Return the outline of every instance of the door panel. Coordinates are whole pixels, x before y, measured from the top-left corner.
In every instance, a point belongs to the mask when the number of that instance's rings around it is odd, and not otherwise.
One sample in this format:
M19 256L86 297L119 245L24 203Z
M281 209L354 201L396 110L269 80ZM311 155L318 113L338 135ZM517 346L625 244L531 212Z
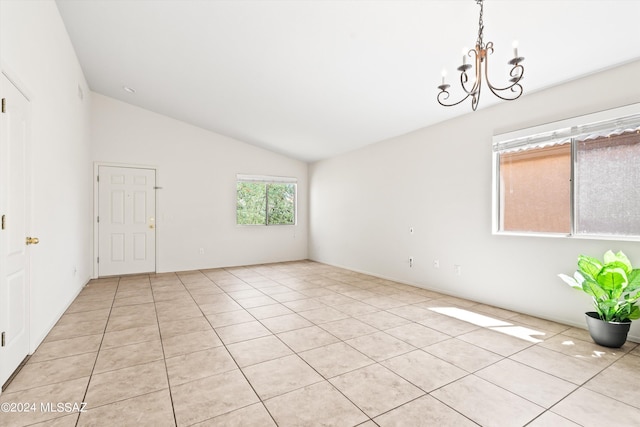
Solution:
M8 305L8 318L7 331L11 331L6 338L6 343L12 343L14 339L18 339L27 335L26 325L27 305L26 281L24 270L20 270L7 277L7 292L6 290ZM25 353L23 357L27 355Z
M98 167L98 208L99 216L98 229L99 249L98 276L104 276L155 272L155 169L102 166Z
M0 115L0 215L4 216L4 229L0 229L0 331L5 333L4 346L0 346L0 385L4 384L29 352L29 249L26 244L29 228L29 213L30 203L28 162L30 111L29 102L7 78L4 74L0 74L0 94L5 100L5 110Z

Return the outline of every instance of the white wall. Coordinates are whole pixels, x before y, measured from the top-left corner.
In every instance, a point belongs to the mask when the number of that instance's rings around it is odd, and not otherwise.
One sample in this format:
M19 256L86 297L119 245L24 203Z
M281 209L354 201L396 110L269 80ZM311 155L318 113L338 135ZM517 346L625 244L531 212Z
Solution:
M158 186L164 187L157 191L158 272L187 270L307 259L308 209L307 164L134 106L94 93L92 97L92 119L91 132L93 161L158 167ZM236 177L237 173L294 177L298 178L298 223L294 226L237 226L235 217ZM200 247L204 249L204 256L199 253Z
M632 63L553 88L528 95L514 102L501 104L334 158L313 164L309 167L310 205L310 259L389 278L489 304L579 326L584 326L584 312L590 308L589 298L563 284L556 276L560 272L574 272L577 254L584 253L600 257L607 249L622 250L640 267L640 242L531 237L497 236L491 234L492 202L492 135L498 134L625 105L640 102L640 93L635 82L640 74L640 60ZM630 338L640 342L640 321L633 323ZM454 263L462 266L462 276L454 275ZM415 266L409 269L408 256L415 256ZM440 260L440 269L433 269L434 259ZM415 227L414 235L409 235L409 227ZM456 108L471 108L468 104Z
M31 235L40 238L39 245L30 247L31 257L31 352L35 349L90 277L91 231L91 164L89 158L89 90L55 3L48 0L38 1L0 1L0 66L30 99L32 115L31 141L32 199L32 220ZM84 92L84 100L79 97L79 87Z

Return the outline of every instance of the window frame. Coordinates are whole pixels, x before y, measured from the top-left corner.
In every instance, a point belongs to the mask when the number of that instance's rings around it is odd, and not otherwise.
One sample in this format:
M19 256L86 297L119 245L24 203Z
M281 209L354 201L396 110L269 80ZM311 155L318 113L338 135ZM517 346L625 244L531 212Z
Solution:
M298 200L298 195L297 178L293 177L270 176L264 175L236 174L236 205L236 226L240 227L269 226L296 226L298 217L298 208L297 204ZM238 203L238 184L242 182L265 184L265 223L255 224L242 224L238 223L238 217L237 213ZM269 224L269 202L268 193L269 185L273 184L286 184L293 185L294 189L293 200L293 223L287 223Z
M579 136L589 133L615 128L617 123L625 123L630 120L640 122L640 103L576 117L564 120L493 136L492 169L492 235L509 236L544 237L601 240L640 241L640 235L622 235L578 233L576 229L576 181L575 173L577 166L577 147ZM567 233L516 231L505 231L500 229L501 211L500 153L509 148L531 146L565 138L570 139L571 149L570 180L571 178L569 207L570 211L570 229Z

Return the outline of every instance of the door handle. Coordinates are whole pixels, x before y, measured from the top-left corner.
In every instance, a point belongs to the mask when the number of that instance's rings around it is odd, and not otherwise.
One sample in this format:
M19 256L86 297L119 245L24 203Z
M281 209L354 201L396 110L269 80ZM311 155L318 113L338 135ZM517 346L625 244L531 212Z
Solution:
M39 243L39 239L35 237L26 237L26 245L37 244Z

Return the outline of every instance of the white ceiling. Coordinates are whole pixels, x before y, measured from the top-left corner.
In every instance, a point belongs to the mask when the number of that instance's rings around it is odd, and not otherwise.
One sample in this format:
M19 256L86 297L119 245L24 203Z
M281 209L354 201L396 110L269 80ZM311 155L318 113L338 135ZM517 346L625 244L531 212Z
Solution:
M472 48L477 38L479 8L474 0L336 0L332 1L278 0L56 0L91 90L258 146L306 161L323 159L470 112L470 101L448 109L435 102L442 69L447 68L449 84L458 78L453 72L462 61L462 47ZM496 50L490 58L489 74L494 85L506 84L513 39L519 41L519 54L525 57L525 94L640 58L640 0L486 0L484 6L484 42L493 41ZM498 99L485 89L479 108L495 104ZM122 86L135 87L135 95L123 91ZM631 90L638 90L638 81L628 83ZM459 92L452 92L452 98L458 98Z

